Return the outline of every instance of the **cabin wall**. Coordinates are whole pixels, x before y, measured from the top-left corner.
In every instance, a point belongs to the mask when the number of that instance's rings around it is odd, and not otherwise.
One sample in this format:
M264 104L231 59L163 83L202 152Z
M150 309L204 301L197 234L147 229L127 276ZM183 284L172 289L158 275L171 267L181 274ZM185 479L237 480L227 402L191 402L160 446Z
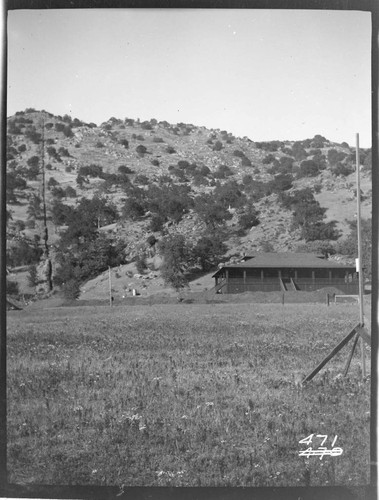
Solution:
M354 295L358 293L359 286L357 273L353 272L349 272L344 269L288 269L289 268L281 269L268 268L264 269L252 268L229 268L225 274L226 280L226 284L219 292L231 294L247 292L255 292L259 291L266 292L287 290L292 291L296 290L301 291L315 291L327 287L333 287L339 289L342 293Z

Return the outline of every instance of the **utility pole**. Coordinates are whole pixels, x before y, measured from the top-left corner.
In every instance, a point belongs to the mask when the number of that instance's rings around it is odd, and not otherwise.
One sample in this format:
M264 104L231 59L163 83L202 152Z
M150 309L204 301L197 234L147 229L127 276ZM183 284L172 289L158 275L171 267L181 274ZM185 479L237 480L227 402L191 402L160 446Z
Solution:
M358 247L358 266L359 288L359 297L360 319L360 326L364 327L364 322L363 297L364 293L363 267L362 262L362 252L361 229L361 206L360 183L360 167L359 144L359 135L357 132L356 137L356 172L357 194L357 225ZM364 342L362 335L360 339L361 354L361 358L362 378L366 377L365 349Z
M44 250L46 254L46 257L48 257L49 253L47 241L48 241L47 217L46 204L46 193L45 170L45 164L44 160L45 154L44 121L44 117L42 114L42 126L41 149L41 159L42 181L42 190L43 214L43 226L44 226L43 230Z
M37 267L37 275L39 283L37 287L37 293L49 293L52 289L52 264L49 257L48 236L47 218L46 197L45 156L45 138L44 117L42 113L41 132L40 165L42 177L41 190L41 196L43 208L43 225L42 229L43 249L43 254L39 264Z
M111 303L113 302L112 299L112 289L111 272L111 268L109 265L109 298L110 306L111 308L113 304Z

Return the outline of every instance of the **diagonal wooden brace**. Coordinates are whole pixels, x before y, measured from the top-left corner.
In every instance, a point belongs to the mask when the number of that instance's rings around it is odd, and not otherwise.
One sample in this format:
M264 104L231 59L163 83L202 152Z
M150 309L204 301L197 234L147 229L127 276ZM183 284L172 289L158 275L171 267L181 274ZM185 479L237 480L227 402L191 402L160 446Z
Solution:
M352 329L336 347L320 362L314 370L303 379L302 383L308 382L325 366L328 361L332 358L351 340L361 327L359 323L357 326Z

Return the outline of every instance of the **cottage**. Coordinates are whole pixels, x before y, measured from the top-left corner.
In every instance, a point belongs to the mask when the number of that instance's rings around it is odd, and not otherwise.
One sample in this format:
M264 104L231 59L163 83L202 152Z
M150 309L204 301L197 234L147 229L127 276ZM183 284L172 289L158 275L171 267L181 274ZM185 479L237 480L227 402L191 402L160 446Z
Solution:
M272 291L312 291L327 287L334 287L346 294L358 294L359 286L358 275L354 266L343 265L335 261L329 260L320 255L305 253L259 253L255 255L244 257L241 262L234 264L224 264L214 275L216 293L226 294L261 291L267 292Z

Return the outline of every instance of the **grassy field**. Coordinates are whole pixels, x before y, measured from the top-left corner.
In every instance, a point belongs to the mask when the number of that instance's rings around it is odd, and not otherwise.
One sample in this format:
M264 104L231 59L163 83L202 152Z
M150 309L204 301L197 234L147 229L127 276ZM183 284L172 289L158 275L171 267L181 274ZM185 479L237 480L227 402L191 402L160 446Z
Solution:
M360 485L369 483L370 382L361 382L359 374L359 349L354 355L348 378L339 377L350 349L346 346L305 388L296 387L293 376L295 371L309 372L359 321L358 306L354 304L325 305L321 304L179 304L123 307L82 307L10 312L8 318L8 462L10 483L79 484L142 486L272 486ZM299 457L299 451L308 447L298 442L311 434L328 435L325 445L330 450L334 437L338 436L334 446L344 449L341 456ZM313 437L313 449L321 445L321 438Z

